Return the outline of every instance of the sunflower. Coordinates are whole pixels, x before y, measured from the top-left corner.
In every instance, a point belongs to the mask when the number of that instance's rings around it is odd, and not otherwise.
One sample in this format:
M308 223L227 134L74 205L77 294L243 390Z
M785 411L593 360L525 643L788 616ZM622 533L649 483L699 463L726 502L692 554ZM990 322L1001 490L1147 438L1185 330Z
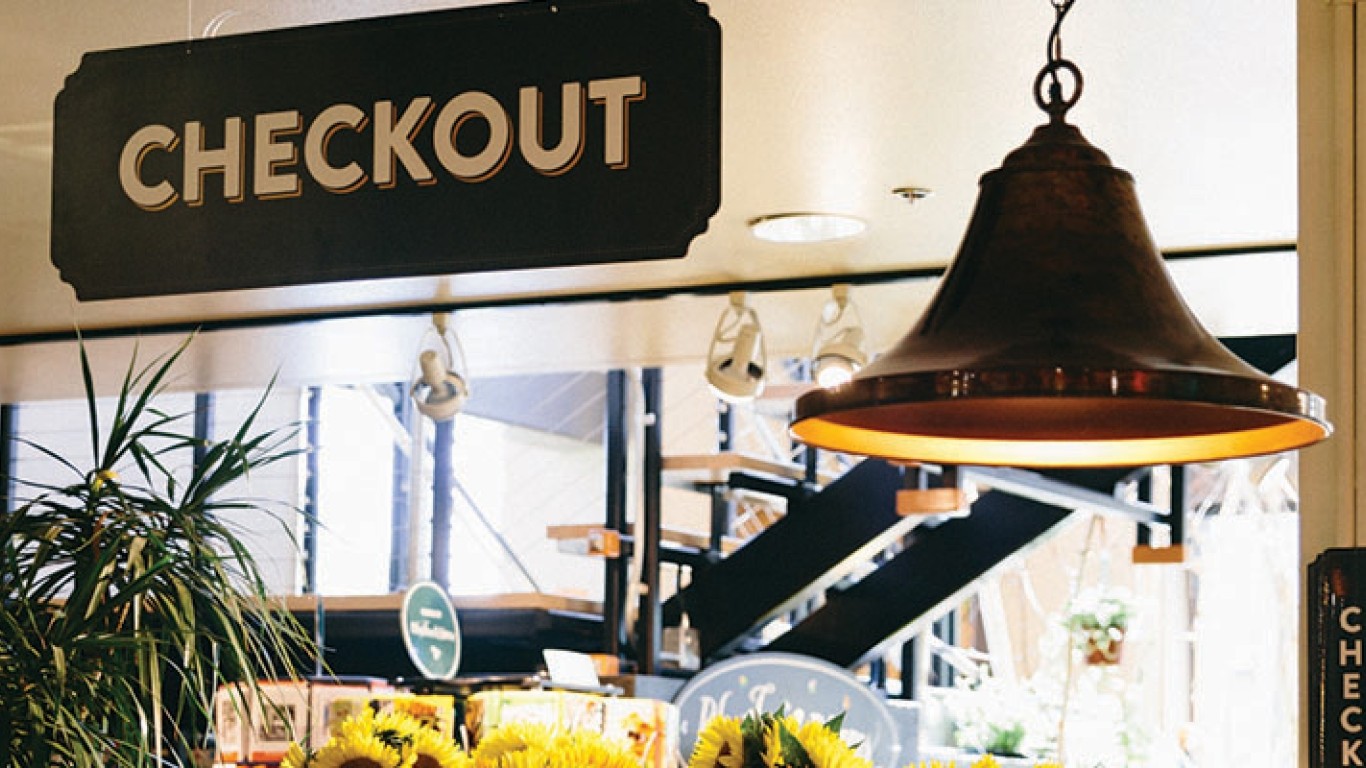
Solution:
M526 749L500 754L497 758L483 759L476 761L475 765L479 768L548 768L552 756L539 746Z
M367 706L348 717L333 729L333 739L351 739L374 735L374 711Z
M815 721L810 721L800 727L796 733L797 738L807 752L816 768L872 768L872 763L868 760L858 756L838 734L825 724Z
M599 733L588 731L579 731L558 734L547 748L551 758L544 764L549 768L639 768L641 761L633 755L627 747L610 741Z
M392 731L407 736L420 730L424 727L415 719L408 714L396 711L388 711L384 712L374 712L369 718L376 733L387 731ZM368 708L366 712L372 712Z
M783 733L787 724L784 719L780 718L767 723L762 733L763 752L761 756L762 764L771 768L778 768L786 765L789 761L784 759ZM792 734L794 729L787 729L787 733Z
M972 764L971 768L1000 768L1000 765L993 755L988 753Z
M412 735L409 749L414 758L411 768L470 768L472 761L468 755L440 733L429 728L417 728Z
M744 753L743 736L740 719L735 717L717 716L712 719L699 735L687 768L741 768L744 764Z
M338 737L334 737L314 755L310 768L411 768L412 756L404 756L395 748L387 744L376 735L364 733L346 733L344 724L344 734Z
M479 765L498 765L501 758L536 747L542 749L550 742L553 734L551 728L543 724L524 722L511 722L500 725L482 738L474 751L473 757Z

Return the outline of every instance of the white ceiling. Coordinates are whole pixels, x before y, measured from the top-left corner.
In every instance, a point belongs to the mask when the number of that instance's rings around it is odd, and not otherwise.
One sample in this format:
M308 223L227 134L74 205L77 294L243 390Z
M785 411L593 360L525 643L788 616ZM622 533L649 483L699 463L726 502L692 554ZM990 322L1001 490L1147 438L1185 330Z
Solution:
M77 302L48 260L52 101L84 51L200 37L215 26L218 35L475 3L405 0L6 0L0 7L0 239L0 338L93 329L539 297L869 272L943 265L954 255L975 198L977 180L1042 121L1029 89L1043 58L1053 10L1047 0L717 0L708 3L723 33L722 206L685 258L665 262L346 283L141 300ZM1154 237L1165 250L1294 240L1296 229L1295 5L1278 0L1080 0L1063 30L1064 51L1086 74L1086 91L1070 118L1121 167L1133 172ZM474 369L488 373L683 361L700 357L725 298L682 296L660 301L518 307L461 312L455 320ZM316 323L218 334L201 341L188 382L196 387L258 384L279 368L287 379L365 379L407 376L426 319L401 317ZM1293 330L1295 297L1293 258L1271 257L1182 268L1187 296L1218 333ZM750 217L796 209L854 213L870 222L867 235L830 245L772 246L751 238L744 224ZM70 349L61 345L0 346L0 399L71 394ZM927 281L856 289L876 349L886 347L915 320L934 287ZM800 353L809 340L821 291L755 297L774 351ZM931 188L934 196L911 206L890 191L908 185ZM121 359L128 345L111 342L101 354Z

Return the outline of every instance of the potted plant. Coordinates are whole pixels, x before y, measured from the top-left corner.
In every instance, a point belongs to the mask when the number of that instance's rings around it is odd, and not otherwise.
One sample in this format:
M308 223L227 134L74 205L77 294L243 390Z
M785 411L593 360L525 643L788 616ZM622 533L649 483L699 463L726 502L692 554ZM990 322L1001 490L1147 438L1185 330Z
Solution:
M202 738L219 682L294 676L294 657L311 652L309 639L290 615L268 601L263 579L231 521L233 511L260 504L221 496L227 487L256 469L295 453L289 430L253 432L260 404L229 439L204 445L181 429L192 413L167 414L154 403L187 342L140 370L133 354L109 420L101 420L87 352L82 346L80 360L86 395L91 456L87 465L40 446L32 446L71 473L67 484L42 485L15 480L25 498L12 510L0 512L0 768L62 765L83 768L184 764Z
M975 676L966 675L959 678L953 688L942 692L946 714L951 718L953 745L968 753L989 755L1003 764L1018 765L1028 762L1028 758L1046 746L1040 741L1046 727L1040 699L1032 685L1025 681L1007 680L994 676L987 664L977 667Z
M1113 665L1119 663L1131 615L1131 607L1127 599L1115 592L1093 592L1082 596L1070 603L1064 622L1077 648L1082 651L1086 663L1092 665Z

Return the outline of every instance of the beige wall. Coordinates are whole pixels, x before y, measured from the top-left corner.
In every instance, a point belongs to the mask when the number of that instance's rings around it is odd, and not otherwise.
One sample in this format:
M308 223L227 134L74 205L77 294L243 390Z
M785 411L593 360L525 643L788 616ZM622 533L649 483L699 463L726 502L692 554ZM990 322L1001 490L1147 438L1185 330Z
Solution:
M1366 39L1366 14L1354 3L1342 1L1302 0L1298 4L1300 224L1300 383L1327 398L1335 433L1329 441L1304 451L1301 462L1301 570L1327 547L1362 545L1363 457L1356 447L1361 415L1358 405L1363 359L1359 352L1362 317L1357 311L1366 283L1357 272L1358 254L1363 250L1358 222L1362 219L1362 202L1358 193L1362 170L1357 149L1362 132L1360 116L1366 103L1356 95L1364 65L1357 50ZM1307 734L1307 655L1303 622L1300 647L1302 734ZM1309 765L1307 737L1301 736L1300 766Z

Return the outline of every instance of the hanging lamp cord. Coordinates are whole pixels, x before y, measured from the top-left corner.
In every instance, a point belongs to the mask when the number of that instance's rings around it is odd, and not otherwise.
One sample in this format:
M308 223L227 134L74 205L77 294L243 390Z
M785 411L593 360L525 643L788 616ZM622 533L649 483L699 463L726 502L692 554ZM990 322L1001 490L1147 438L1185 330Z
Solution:
M1049 0L1055 12L1055 21L1048 39L1046 55L1047 62L1037 76L1034 85L1034 98L1039 108L1049 115L1052 122L1064 122L1067 111L1079 100L1083 87L1083 78L1080 70L1075 64L1063 57L1061 31L1062 23L1077 0ZM1064 83L1061 74L1065 70L1074 82L1073 91L1070 97L1064 97Z

